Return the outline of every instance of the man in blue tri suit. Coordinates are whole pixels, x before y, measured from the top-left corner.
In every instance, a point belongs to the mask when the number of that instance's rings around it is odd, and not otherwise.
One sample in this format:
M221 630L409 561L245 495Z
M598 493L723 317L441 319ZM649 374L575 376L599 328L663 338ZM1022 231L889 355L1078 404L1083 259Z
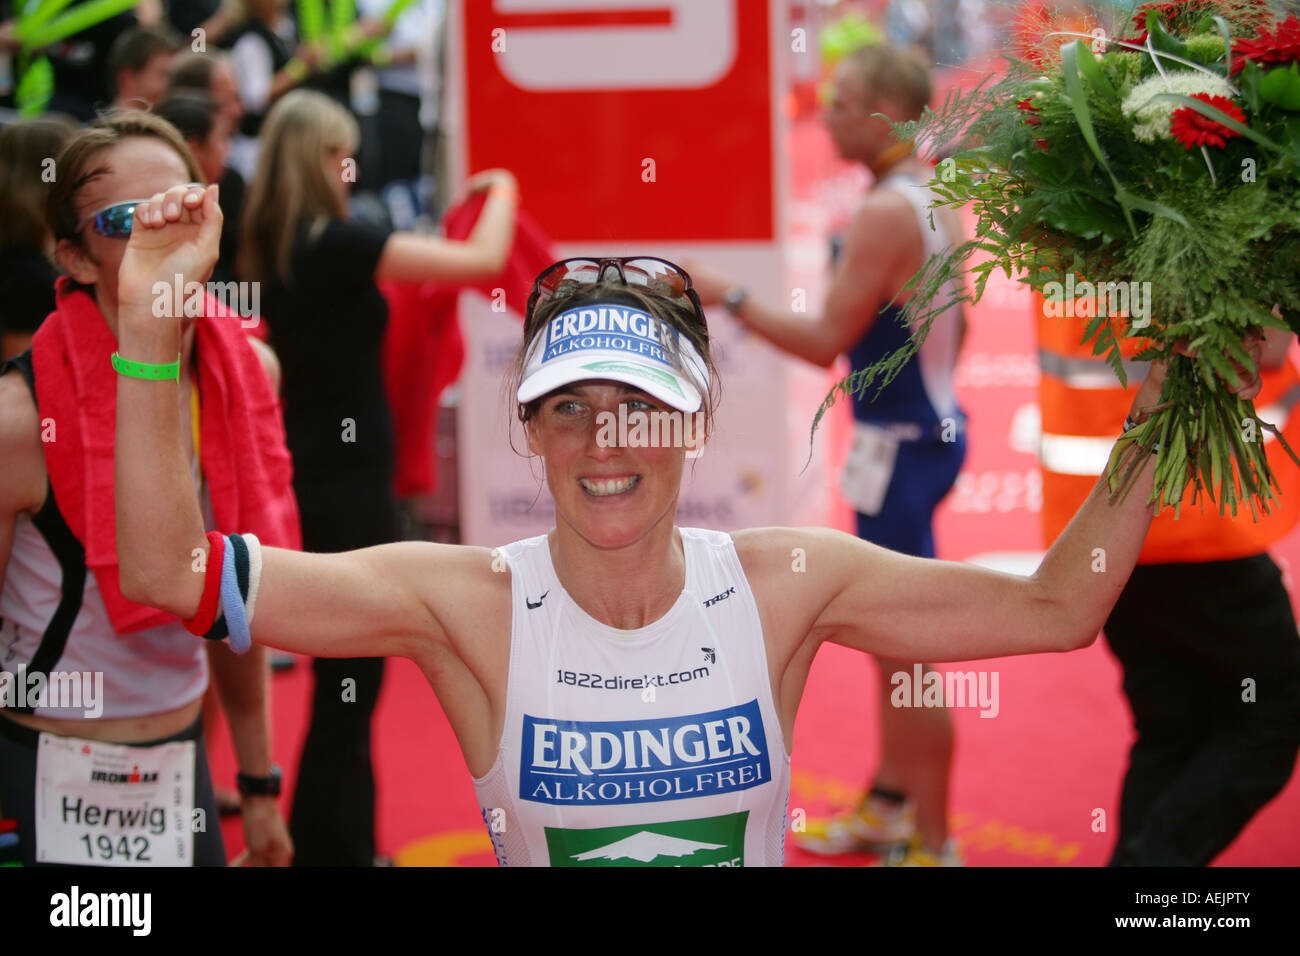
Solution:
M881 45L862 48L839 63L824 121L842 158L868 167L874 183L853 215L836 259L830 288L821 315L798 314L754 301L743 288L695 263L689 268L704 303L724 305L745 325L785 351L827 368L844 353L856 371L901 348L911 334L897 319L909 294L897 295L931 255L960 240L960 224L953 209L936 209L934 229L929 222L931 168L912 153L912 144L894 141L888 124L873 113L899 121L919 118L932 93L928 67L915 53ZM925 343L881 394L874 385L853 400L854 440L841 479L841 492L856 511L858 536L893 551L934 558L933 512L954 484L966 452L965 414L957 404L951 378L967 323L960 304L936 317ZM902 678L914 680L913 662L879 659L882 759L868 791L858 806L831 820L810 820L796 839L804 849L824 854L886 850L885 863L901 865L960 865L961 859L947 835L947 795L953 743L952 723L946 707L893 706Z

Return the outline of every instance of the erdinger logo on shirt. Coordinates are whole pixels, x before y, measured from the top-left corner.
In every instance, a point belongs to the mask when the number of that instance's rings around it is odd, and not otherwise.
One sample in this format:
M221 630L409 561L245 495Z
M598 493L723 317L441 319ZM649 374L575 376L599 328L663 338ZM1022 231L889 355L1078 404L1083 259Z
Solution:
M676 343L676 332L654 316L634 308L622 308L603 305L571 309L558 315L548 323L543 362L577 351L599 350L628 353L651 358L667 366L672 364L665 354L665 345L672 349Z
M742 791L771 781L766 735L757 699L747 703L705 713L653 719L592 722L523 717L519 798L549 804L613 805L683 799Z

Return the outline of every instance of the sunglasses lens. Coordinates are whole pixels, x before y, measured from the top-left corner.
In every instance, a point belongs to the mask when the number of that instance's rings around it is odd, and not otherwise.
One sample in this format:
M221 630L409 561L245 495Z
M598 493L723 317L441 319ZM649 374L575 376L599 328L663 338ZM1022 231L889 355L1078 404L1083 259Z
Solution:
M128 238L131 233L135 206L134 202L113 206L96 215L93 221L93 227L99 235L109 238Z

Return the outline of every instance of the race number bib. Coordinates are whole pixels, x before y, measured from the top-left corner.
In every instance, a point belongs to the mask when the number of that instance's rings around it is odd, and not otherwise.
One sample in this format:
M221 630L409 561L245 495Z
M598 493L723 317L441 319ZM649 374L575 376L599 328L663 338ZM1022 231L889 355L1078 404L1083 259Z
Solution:
M151 747L130 746L41 734L38 747L36 785L36 860L45 863L115 866L193 866L193 829L196 747L195 741L179 741Z
M899 445L898 439L886 429L863 422L854 422L853 442L841 474L841 493L857 512L873 516L879 513L893 474Z

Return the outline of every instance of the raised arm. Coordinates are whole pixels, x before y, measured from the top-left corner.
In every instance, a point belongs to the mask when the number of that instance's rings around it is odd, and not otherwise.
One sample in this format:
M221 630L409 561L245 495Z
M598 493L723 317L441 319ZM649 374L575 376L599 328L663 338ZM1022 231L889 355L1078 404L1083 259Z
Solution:
M375 271L375 279L408 282L438 281L468 283L491 279L503 270L513 241L518 201L518 187L513 175L505 170L489 170L472 177L467 186L470 192L487 191L487 200L469 237L462 241L405 232L393 233L385 244Z
M1151 457L1125 500L1111 505L1104 475L1032 576L1024 577L961 563L921 559L892 552L840 532L822 529L771 529L736 537L746 561L766 583L766 612L782 634L807 635L815 643L826 640L889 657L925 661L958 661L1046 651L1066 651L1089 645L1095 639L1137 561L1155 509L1145 504L1152 488L1156 457ZM1134 400L1134 412L1157 403L1165 371L1162 363L1156 363ZM1258 381L1238 393L1248 398L1258 390Z
M465 579L491 564L487 551L419 543L401 543L339 554L317 555L265 547L261 584L252 630L254 641L290 651L337 657L393 655L417 657L446 640L446 631L431 609L432 603L447 606L440 589L465 589ZM205 576L195 571L197 555L207 555L208 544L181 443L177 382L119 377L116 454L116 521L122 592L125 596L187 618L196 614ZM119 354L130 360L160 364L174 362L180 349L180 325L175 317L155 318L152 311L154 281L175 275L205 277L215 261L221 221L214 185L203 191L178 187L140 208L119 276ZM152 218L161 205L173 210L158 220Z
M851 221L821 312L810 315L782 305L777 307L748 295L740 305L735 315L744 325L784 351L819 366L828 367L869 331L881 310L907 275L899 276L901 253L906 247L898 242L906 229L916 229L916 217L906 200L889 192L869 196ZM688 270L704 306L720 304L733 282L698 263L690 263Z

